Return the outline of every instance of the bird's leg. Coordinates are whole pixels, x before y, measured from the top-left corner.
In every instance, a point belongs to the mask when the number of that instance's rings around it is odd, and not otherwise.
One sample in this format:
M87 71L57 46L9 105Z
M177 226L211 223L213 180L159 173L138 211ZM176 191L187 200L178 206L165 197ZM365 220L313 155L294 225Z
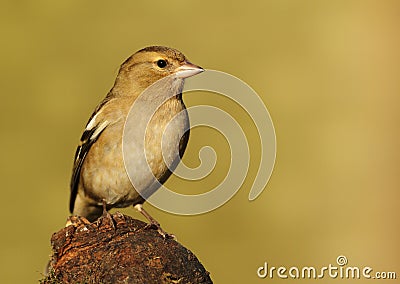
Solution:
M107 208L106 200L104 199L102 200L103 210L103 215L109 215L109 211L108 213Z
M114 221L111 215L107 210L107 206L106 201L105 199L102 200L103 208L103 216L104 216L110 219L111 224L114 230L116 229L114 223Z
M162 238L175 238L175 236L166 232L163 230L158 222L144 209L142 204L137 204L133 206L136 209L143 215L144 215L146 219L150 222L150 226L154 226L156 227L158 232L164 237Z

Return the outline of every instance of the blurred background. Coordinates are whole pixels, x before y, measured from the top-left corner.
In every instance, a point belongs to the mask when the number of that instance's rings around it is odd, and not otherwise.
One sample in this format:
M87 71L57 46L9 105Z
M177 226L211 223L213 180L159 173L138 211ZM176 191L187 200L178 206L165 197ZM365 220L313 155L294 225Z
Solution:
M1 105L1 165L3 225L0 238L0 283L35 283L40 279L49 256L51 234L63 227L68 216L69 184L74 153L82 131L94 108L112 86L120 64L138 49L154 44L174 47L182 51L193 62L205 68L219 70L235 75L253 87L267 106L274 123L277 137L277 157L274 172L264 192L252 203L247 198L260 159L255 130L248 116L229 100L208 93L203 96L183 95L187 105L209 104L218 106L229 112L243 125L252 147L250 172L241 189L228 203L214 211L196 216L181 216L165 213L149 205L144 205L167 231L175 234L180 242L195 253L209 272L215 283L252 283L283 282L278 278L257 278L257 268L267 262L269 266L335 266L338 255L346 255L349 266L370 266L376 271L395 271L400 274L399 172L400 118L400 1L343 0L333 1L249 1L224 3L215 1L165 1L153 2L116 1L39 0L35 1L2 1L0 12L0 28L2 36L0 59ZM189 183L172 176L167 186L183 193L197 192L219 183L229 167L229 147L223 136L208 128L195 128L184 159L189 166L198 166L198 150L205 145L213 146L219 155L215 173L204 180ZM122 212L141 219L133 208ZM341 280L325 277L323 283L336 283ZM310 280L296 280L306 284Z

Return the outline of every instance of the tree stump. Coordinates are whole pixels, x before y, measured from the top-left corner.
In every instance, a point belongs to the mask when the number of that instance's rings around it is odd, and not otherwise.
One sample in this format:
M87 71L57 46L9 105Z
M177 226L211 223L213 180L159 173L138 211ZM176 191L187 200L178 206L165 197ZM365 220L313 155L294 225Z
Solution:
M70 217L70 225L53 234L51 241L53 253L49 268L49 274L40 282L45 283L178 283L212 283L208 273L193 253L171 238L163 238L156 229L149 227L146 223L121 214L117 213L112 215L106 214L93 223L88 222L85 218L75 217Z

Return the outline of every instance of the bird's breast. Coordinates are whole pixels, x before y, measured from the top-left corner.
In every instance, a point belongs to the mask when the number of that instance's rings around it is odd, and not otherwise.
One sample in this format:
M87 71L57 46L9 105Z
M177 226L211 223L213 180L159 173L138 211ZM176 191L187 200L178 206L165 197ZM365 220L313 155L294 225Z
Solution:
M179 151L181 138L189 127L189 121L185 106L179 99L172 98L160 106L154 113L150 114L137 113L131 118L128 117L125 127L124 142L124 154L126 169L136 190L141 193L148 192L144 195L151 195L158 187L155 181L164 181L179 163Z

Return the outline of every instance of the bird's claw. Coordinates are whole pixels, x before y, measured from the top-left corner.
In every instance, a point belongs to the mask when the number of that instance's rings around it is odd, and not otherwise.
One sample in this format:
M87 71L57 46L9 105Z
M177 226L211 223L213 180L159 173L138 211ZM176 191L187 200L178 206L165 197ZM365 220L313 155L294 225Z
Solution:
M172 239L176 240L176 239L175 235L168 233L162 229L160 225L157 223L149 223L143 228L146 229L157 229L158 233L165 239Z

